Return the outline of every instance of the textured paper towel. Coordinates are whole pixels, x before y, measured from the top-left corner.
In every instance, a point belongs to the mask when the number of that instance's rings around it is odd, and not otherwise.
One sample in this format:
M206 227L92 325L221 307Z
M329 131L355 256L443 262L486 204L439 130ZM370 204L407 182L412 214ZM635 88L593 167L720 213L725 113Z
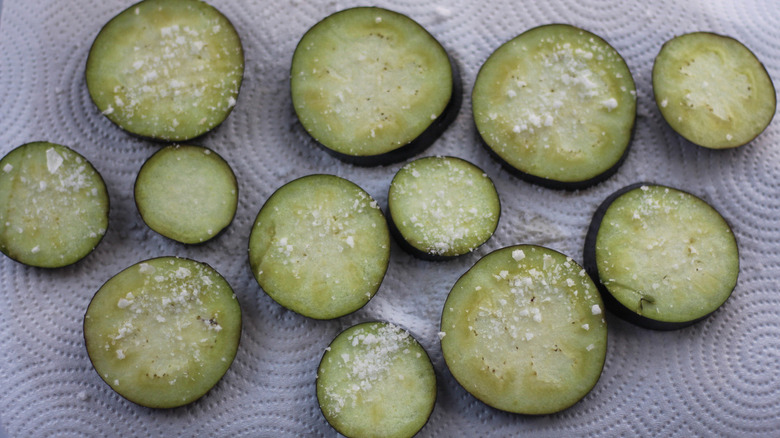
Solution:
M262 204L277 187L297 177L316 172L337 174L358 183L384 205L390 179L401 165L364 169L341 163L317 149L296 121L289 97L288 70L295 44L308 28L327 15L358 1L292 2L271 6L271 2L212 1L238 28L246 53L245 79L234 113L214 132L194 142L217 150L233 167L240 183L240 206L234 223L217 239L197 248L175 244L147 229L133 204L132 187L139 166L160 146L125 134L97 112L88 96L83 77L88 47L103 24L131 3L122 1L4 0L0 26L0 154L33 139L67 144L86 156L104 176L111 198L110 228L95 252L74 266L56 270L29 269L4 257L0 258L0 421L10 436L335 436L318 410L314 389L316 368L324 348L341 329L366 320L385 319L410 329L430 353L439 381L439 396L433 415L419 436L488 436L541 435L767 436L780 430L780 136L778 119L754 142L737 150L711 151L684 142L665 125L653 101L650 78L653 59L663 42L681 33L704 29L736 37L754 51L776 81L780 79L780 12L775 0L713 0L636 2L571 0L479 2L475 1L379 0L376 4L410 15L437 37L459 63L464 84L464 104L457 120L424 155L448 154L466 158L484 169L494 180L502 200L502 217L495 237L475 253L453 261L436 263L415 260L394 245L388 274L376 297L361 311L334 321L314 321L282 309L262 292L249 272L246 249L251 223ZM686 189L708 200L732 224L741 249L741 276L732 297L714 316L691 328L672 332L649 332L609 316L609 348L602 378L586 399L560 414L538 417L511 415L487 407L466 393L447 371L436 334L443 302L455 280L487 252L514 243L544 244L581 260L583 239L594 209L611 191L644 179ZM639 115L632 150L619 173L600 185L575 193L538 188L510 176L481 149L471 116L469 95L479 66L501 43L530 28L553 22L572 23L602 36L624 56L637 82ZM103 282L132 263L160 255L185 256L211 264L233 285L244 312L244 329L237 359L222 381L200 401L178 410L158 411L138 407L112 392L91 367L82 340L82 318L90 299Z

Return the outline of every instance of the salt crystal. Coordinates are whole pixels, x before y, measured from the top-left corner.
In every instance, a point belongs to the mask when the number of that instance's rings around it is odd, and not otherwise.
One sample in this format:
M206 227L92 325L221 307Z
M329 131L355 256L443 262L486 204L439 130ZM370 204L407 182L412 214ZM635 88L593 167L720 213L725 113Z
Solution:
M616 99L615 98L611 98L602 102L602 104L606 107L608 111L612 111L614 109L618 107L618 103Z
M179 267L175 272L175 276L180 279L186 278L187 277L191 275L191 271L188 269L184 267Z
M46 152L47 164L48 171L53 174L57 171L64 161L63 157L53 148L49 148Z

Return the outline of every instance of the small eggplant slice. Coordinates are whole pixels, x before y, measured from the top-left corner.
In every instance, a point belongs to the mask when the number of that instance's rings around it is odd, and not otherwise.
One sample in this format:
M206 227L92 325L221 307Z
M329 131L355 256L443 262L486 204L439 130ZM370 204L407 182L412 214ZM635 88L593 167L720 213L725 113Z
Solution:
M159 150L146 161L140 170L135 183L134 196L137 207L144 222L153 230L164 236L185 244L196 244L205 242L215 237L231 223L235 215L238 201L238 186L235 175L227 162L216 153L207 148L197 146L173 145Z
M490 178L478 167L462 159L453 157L425 157L407 164L398 171L392 181L388 196L388 214L391 230L402 247L412 254L424 259L441 260L469 253L487 241L497 228L500 214L499 196Z
M109 198L103 178L84 157L68 147L48 142L36 142L23 145L13 150L0 160L0 251L12 259L27 265L48 268L55 268L73 264L92 252L102 239L107 229L109 217Z
M696 32L675 37L664 44L654 63L652 78L655 100L662 115L674 131L693 143L711 149L734 148L748 143L764 131L774 117L776 106L776 93L771 79L763 65L749 49L733 38L706 32Z
M316 385L318 402L323 414L331 426L346 437L369 437L408 438L413 436L425 425L433 410L437 393L435 372L425 349L405 330L387 322L368 322L351 327L337 336L326 350L319 365Z
M334 319L353 312L364 306L378 290L388 266L390 254L390 236L385 217L376 202L362 189L350 181L336 176L318 174L300 178L286 184L273 193L260 210L251 231L249 242L249 261L253 273L262 290L282 306L305 316L316 319Z

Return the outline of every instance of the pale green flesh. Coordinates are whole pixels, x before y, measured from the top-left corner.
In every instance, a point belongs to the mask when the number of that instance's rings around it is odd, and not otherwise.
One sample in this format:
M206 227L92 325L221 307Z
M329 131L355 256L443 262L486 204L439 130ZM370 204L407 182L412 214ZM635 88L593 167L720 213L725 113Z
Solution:
M585 31L566 25L548 25L531 30L504 44L489 57L478 74L472 96L474 117L479 132L486 144L502 159L513 167L529 175L565 182L586 181L610 169L619 161L628 147L636 114L636 99L635 86L629 69L618 53L603 40Z
M674 38L665 44L656 59L653 71L653 86L656 102L664 118L675 131L693 143L714 149L737 147L749 142L763 131L773 118L776 107L776 95L771 79L757 58L742 44L731 38L708 33L693 33Z
M411 437L424 426L433 409L436 397L436 379L432 365L426 353L416 340L404 330L387 323L375 322L361 324L348 329L335 338L324 355L318 370L317 381L317 396L322 411L329 423L338 431L348 437Z
M183 243L200 243L211 239L231 223L236 211L238 199L237 181L230 167L220 156L204 147L175 145L161 149L144 164L139 173L135 186L135 200L143 220L151 228L162 235Z
M109 200L103 179L86 159L67 147L47 142L28 143L13 150L0 161L0 250L11 258L27 265L52 268L72 264L89 254L101 240L108 226Z
M275 192L260 210L251 232L249 246L249 259L253 274L264 291L282 306L309 317L319 319L332 319L352 312L366 304L379 288L389 261L389 233L385 219L377 204L366 192L347 180L332 175L311 175L288 183Z
M447 54L440 44L417 23L405 16L379 8L353 8L329 16L306 33L296 48L291 67L291 88L294 107L301 123L313 138L326 147L340 153L355 156L371 156L389 152L408 144L426 130L444 111L452 95L453 74Z
M168 408L184 405L201 397L221 379L234 359L238 346L241 330L241 309L228 283L210 266L191 260L165 257L145 261L132 266L113 277L98 291L90 304L85 317L84 334L88 353L96 371L116 392L131 401L147 407Z
M596 261L601 282L622 305L640 315L654 320L668 322L684 322L696 320L716 310L730 295L736 284L739 268L739 259L736 241L728 225L718 212L703 201L687 193L661 186L643 186L620 196L610 205L602 220L596 239Z
M401 168L392 181L389 193L389 208L394 224L407 242L418 250L434 255L453 256L468 253L489 239L497 227L500 211L498 194L491 180L482 170L467 162L453 157L429 157L414 161Z
M141 136L163 140L182 141L196 137L214 128L224 120L235 105L243 75L243 51L238 35L229 21L214 8L203 2L191 0L147 0L130 7L110 21L99 33L90 51L86 69L86 78L90 95L100 111L113 122L127 131Z
M605 359L607 343L607 328L603 313L603 305L594 283L578 264L560 253L533 245L520 245L499 250L487 255L457 281L445 302L441 323L442 351L448 367L458 382L469 392L490 406L510 412L529 414L543 414L557 412L574 404L591 390L599 378Z

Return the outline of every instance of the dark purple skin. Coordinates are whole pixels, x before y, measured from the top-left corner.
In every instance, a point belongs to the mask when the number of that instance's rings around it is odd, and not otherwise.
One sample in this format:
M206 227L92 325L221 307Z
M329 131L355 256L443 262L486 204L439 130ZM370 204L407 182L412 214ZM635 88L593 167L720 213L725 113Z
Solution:
M430 361L430 356L424 346L419 342L417 337L408 329L396 323L390 323L389 321L381 320L368 320L342 329L331 341L335 340L341 333L353 327L374 322L382 322L394 325L401 328L409 334L419 345ZM343 433L337 429L328 421L320 403L318 401L318 407L320 410L323 419L325 419L329 426L338 433ZM417 433L418 433L424 429L433 413L433 409L426 420L426 422ZM434 409L435 411L436 400L438 397L438 376L437 378L437 392L434 401ZM325 355L325 351L323 351L317 370L320 367ZM315 378L315 397L316 399L317 383L318 378ZM436 370L434 367L434 374L437 375Z
M453 259L459 256L448 256L432 254L421 250L411 245L403 236L398 229L390 215L387 216L388 227L392 236L398 245L407 253L419 259L427 261L444 261Z
M457 65L454 59L448 56L451 65L453 82L450 100L442 113L432 124L416 138L409 143L391 151L379 155L358 156L339 153L321 144L304 129L321 149L338 159L357 166L370 167L382 165L387 165L399 162L421 153L433 144L456 118L462 103L462 83Z
M583 254L583 266L598 288L606 308L611 312L622 319L644 328L661 331L675 330L690 326L712 315L714 311L697 319L683 322L670 322L654 320L639 314L619 302L601 282L598 272L596 257L596 242L599 229L604 216L611 205L617 198L626 193L642 186L663 186L659 184L640 182L625 187L608 196L596 210L586 235Z

